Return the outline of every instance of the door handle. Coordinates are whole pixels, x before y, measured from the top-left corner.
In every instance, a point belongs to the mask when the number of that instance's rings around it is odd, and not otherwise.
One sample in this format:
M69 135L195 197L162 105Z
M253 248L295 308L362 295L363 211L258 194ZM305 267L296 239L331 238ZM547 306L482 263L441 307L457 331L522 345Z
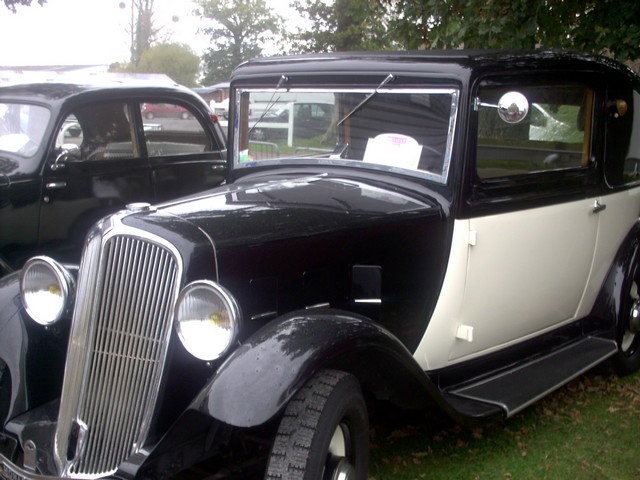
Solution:
M63 181L61 182L51 182L46 184L45 187L45 188L50 190L66 188L67 184L67 183Z
M593 209L593 213L598 213L606 209L606 204L601 204L599 200L596 200L594 203Z

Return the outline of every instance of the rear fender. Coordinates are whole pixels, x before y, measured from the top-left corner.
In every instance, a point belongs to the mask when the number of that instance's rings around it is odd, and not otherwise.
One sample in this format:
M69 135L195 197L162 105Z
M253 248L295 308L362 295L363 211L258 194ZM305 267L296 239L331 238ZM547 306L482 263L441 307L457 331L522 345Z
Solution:
M604 326L611 334L612 339L616 340L619 331L623 326L619 324L621 319L625 318L623 310L625 303L625 298L633 272L640 262L640 219L634 225L625 238L618 251L606 277L594 306L592 314L593 318L604 322Z
M440 398L440 395L410 353L396 337L369 319L346 312L330 310L315 310L292 313L273 321L257 332L235 351L220 367L211 381L194 402L192 407L230 425L241 427L250 427L265 423L276 415L315 372L326 367L337 368L355 375L365 389L379 398L384 398L406 407L417 408L425 406L431 398Z

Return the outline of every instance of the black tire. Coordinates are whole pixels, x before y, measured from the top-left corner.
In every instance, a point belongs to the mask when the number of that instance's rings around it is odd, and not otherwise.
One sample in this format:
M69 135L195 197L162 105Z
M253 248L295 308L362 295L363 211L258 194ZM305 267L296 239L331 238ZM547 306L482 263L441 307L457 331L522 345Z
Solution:
M329 370L323 370L316 374L294 397L287 406L277 432L269 457L265 476L265 480L330 480L337 478L352 480L367 480L369 453L369 433L367 408L358 382L355 377L344 372ZM338 478L338 472L344 474Z
M632 270L625 287L625 296L623 299L621 307L621 317L618 323L618 332L617 336L618 350L612 359L612 365L614 372L620 375L626 375L640 370L640 279L638 275L640 272L636 264Z
M10 377L6 368L6 364L0 359L0 424L4 425L8 411L10 403L10 394L11 392Z

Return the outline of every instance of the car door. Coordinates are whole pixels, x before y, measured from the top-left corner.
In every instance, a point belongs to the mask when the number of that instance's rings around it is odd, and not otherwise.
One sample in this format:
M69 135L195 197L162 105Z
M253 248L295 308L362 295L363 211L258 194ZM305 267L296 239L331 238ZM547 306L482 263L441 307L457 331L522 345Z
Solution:
M221 130L211 117L193 105L163 100L161 104L157 101L146 100L141 105L141 117L143 121L144 142L150 165L156 203L195 193L217 186L225 179L226 152ZM144 108L148 111L158 110L160 105L179 113L172 116L161 117L157 115L150 120L144 115Z
M466 280L461 308L456 320L466 333L451 345L449 360L454 361L499 349L555 328L577 318L592 271L600 214L600 192L601 164L593 113L600 96L597 82L570 76L537 78L533 75L505 81L494 78L483 81L477 90L475 118L477 127L472 146L475 161L471 163L469 198L466 208L469 241ZM518 123L504 121L498 114L499 98L511 91L521 92L528 100L529 114ZM540 119L540 111L550 114L551 118Z
M42 205L40 219L39 245L56 258L65 261L78 261L84 238L90 226L100 218L120 209L130 202L153 202L153 192L148 161L142 154L132 119L138 104L118 100L81 106L65 115L48 162L43 173Z
M7 98L1 98L0 103L0 277L20 267L25 260L34 253L37 246L41 183L41 179L39 175L46 137L45 133L51 117L50 110L41 105L14 102Z

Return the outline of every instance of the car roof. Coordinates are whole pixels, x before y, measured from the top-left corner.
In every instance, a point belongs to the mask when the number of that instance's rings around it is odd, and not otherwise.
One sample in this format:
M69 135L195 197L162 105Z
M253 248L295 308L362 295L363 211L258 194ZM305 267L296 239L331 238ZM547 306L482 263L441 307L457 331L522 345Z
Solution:
M640 77L627 66L606 57L585 53L559 50L432 50L381 52L341 52L258 58L246 62L238 66L232 76L232 81L242 79L251 83L251 76L285 73L287 69L298 74L319 75L347 74L353 72L378 74L382 72L391 73L414 73L421 76L437 74L463 80L475 75L489 71L519 67L618 72L628 77L637 85L640 81Z
M107 99L113 96L143 96L148 95L168 97L189 95L195 98L196 94L187 88L176 84L154 84L146 82L122 81L101 81L99 79L93 82L55 81L7 84L0 86L0 99L6 99L10 98L14 101L35 102L53 106L57 106L70 101L80 101L88 97L95 98L103 97Z

